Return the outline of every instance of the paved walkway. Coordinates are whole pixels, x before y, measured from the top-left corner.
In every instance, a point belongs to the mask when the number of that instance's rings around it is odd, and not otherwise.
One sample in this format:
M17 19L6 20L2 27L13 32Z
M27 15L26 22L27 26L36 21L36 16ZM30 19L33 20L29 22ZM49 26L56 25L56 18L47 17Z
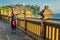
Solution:
M7 22L3 22L5 21L0 20L0 40L32 40L32 39L24 34L20 31L16 30L16 34L12 34L11 31L12 33L11 29L11 25Z

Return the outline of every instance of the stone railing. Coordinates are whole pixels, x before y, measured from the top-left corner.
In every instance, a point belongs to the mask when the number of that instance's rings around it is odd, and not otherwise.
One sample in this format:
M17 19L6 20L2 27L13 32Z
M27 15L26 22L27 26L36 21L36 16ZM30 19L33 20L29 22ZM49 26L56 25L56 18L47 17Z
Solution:
M44 28L46 29L41 30L42 28L41 24L41 20L37 19L27 19L21 18L17 18L16 22L17 21L18 30L19 29L28 35L36 40L40 40L43 39L42 34L43 36L42 31L45 30L44 34L45 33L44 39L45 38L44 40L60 40L59 36L60 38L60 21L52 20L45 20L44 23ZM4 15L0 15L0 19L10 23L11 19L11 17Z

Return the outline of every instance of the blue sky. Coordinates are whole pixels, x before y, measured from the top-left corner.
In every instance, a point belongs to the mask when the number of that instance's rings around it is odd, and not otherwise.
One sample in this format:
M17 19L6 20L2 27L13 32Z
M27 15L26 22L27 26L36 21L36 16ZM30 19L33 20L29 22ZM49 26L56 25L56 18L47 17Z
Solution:
M4 5L17 4L27 4L36 5L36 3L39 7L40 5L40 10L44 9L45 4L46 5L49 5L49 7L53 12L54 13L60 13L60 0L0 0L0 6Z

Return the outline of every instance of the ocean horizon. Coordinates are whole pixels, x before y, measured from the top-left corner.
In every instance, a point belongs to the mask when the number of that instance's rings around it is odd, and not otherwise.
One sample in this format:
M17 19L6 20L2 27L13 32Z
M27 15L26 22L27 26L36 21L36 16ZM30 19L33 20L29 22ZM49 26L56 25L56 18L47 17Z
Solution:
M59 19L60 19L60 13L55 13L52 17L52 18Z

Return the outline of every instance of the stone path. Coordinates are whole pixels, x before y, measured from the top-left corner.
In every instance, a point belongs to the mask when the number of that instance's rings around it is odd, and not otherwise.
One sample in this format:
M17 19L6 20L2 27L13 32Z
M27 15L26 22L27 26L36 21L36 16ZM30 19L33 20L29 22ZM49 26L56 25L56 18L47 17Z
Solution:
M12 34L11 27L11 25L7 22L3 22L5 21L0 20L0 40L33 40L22 32L20 30L19 32L17 28L16 33L17 34Z

